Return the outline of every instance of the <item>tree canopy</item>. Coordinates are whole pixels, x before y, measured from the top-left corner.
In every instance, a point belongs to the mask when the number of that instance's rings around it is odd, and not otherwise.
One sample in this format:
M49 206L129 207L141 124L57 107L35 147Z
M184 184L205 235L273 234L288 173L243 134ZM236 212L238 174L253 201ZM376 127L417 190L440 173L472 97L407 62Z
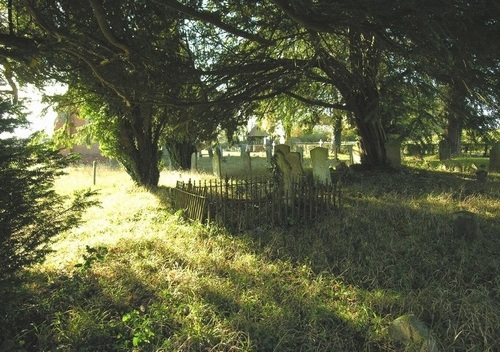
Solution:
M500 52L496 36L499 31L500 6L493 1L404 1L256 0L202 1L192 0L116 1L25 0L18 2L3 0L5 19L0 35L2 65L5 78L39 82L51 78L69 84L74 103L79 96L93 114L101 117L98 130L111 126L114 154L124 165L137 183L154 186L158 182L159 146L163 142L186 152L193 151L196 141L208 139L220 128L234 130L260 102L282 95L305 104L350 112L359 136L363 164L377 167L386 165L385 145L388 133L393 132L409 135L413 126L437 123L431 117L436 99L449 102L447 110L464 111L463 106L486 106L491 111L498 109ZM462 122L464 114L450 114L448 120L460 119L459 126L474 125L474 118ZM440 92L455 92L453 103Z

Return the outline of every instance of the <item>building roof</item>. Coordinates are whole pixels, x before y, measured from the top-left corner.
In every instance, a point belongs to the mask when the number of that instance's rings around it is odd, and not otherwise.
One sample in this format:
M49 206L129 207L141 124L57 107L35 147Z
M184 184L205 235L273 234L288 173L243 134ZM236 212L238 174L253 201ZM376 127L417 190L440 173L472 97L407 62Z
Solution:
M256 126L254 126L248 133L248 137L266 137L270 135L264 131L260 129Z

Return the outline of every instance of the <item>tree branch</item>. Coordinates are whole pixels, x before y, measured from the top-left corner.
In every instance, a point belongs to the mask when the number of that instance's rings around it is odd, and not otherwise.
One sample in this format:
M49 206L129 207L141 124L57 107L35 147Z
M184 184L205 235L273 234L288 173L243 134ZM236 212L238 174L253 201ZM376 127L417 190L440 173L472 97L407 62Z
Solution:
M98 70L96 66L92 62L92 61L87 58L82 54L68 48L63 48L62 51L75 57L83 61L87 65L102 84L108 87L118 95L124 102L127 107L131 106L130 100L112 84L105 79Z
M128 47L117 39L111 31L106 21L106 16L104 10L98 0L89 0L99 27L101 31L104 36L108 41L110 43L117 48L122 50L127 57L130 55L130 51Z
M320 106L322 107L348 111L346 104L334 103L328 103L324 101L313 99L307 98L297 94L290 91L287 91L283 93L293 98L307 104L312 105Z
M188 6L184 5L177 1L173 0L153 0L154 2L172 9L182 13L195 19L210 23L223 30L227 32L235 35L264 45L268 45L273 43L272 41L261 36L244 31L226 23L221 19L220 13L214 12L204 11L200 11L192 8Z

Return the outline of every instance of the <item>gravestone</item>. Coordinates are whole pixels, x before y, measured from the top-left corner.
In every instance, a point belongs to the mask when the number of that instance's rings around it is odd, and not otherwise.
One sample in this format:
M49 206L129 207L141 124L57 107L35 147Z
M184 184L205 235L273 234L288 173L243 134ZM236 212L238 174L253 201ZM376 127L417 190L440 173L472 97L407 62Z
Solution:
M397 169L401 168L401 143L398 141L393 139L389 139L385 144L387 161L392 168L396 168Z
M272 144L266 144L266 158L267 162L270 162L271 161L273 148Z
M331 178L328 161L328 149L326 148L318 147L311 150L310 153L312 165L313 173L313 177L316 182L323 184L327 184L331 183Z
M437 341L423 322L419 320L416 316L412 314L404 315L392 321L388 328L389 336L394 340L404 344L404 351L415 351L438 352L439 350Z
M299 146L299 147L296 148L296 152L299 153L300 158L300 162L303 163L304 158L303 160L304 151L303 148Z
M451 159L451 148L447 140L441 140L438 145L438 148L439 160L442 161Z
M467 211L459 211L452 214L453 223L453 237L463 238L467 241L471 242L476 239L479 235L479 226L478 219L477 215L471 212Z
M490 152L490 158L489 171L494 172L500 172L500 143L495 143L492 148Z
M215 148L212 159L212 167L214 176L218 177L216 178L220 178L222 177L221 164L221 153L219 148Z
M283 180L283 191L285 195L287 200L287 204L290 204L291 200L292 184L292 168L286 158L284 153L278 150L275 154L276 158L276 164L282 176Z
M172 166L172 162L168 151L164 146L162 149L162 159L165 164L165 165L167 168L171 168Z
M249 150L241 153L241 158L243 163L244 169L244 170L247 175L251 173L252 169L251 168L251 159Z
M289 152L290 154L290 146L285 144L277 144L279 145L275 145L274 149L274 153L277 154L278 152L282 152L285 157Z
M355 145L354 147L353 145L353 152L352 150L353 155L352 156L353 164L361 164L361 153L359 145Z
M198 169L198 162L197 153L195 152L194 151L191 155L191 171L197 171Z
M240 151L240 156L243 157L243 156L247 151L248 149L246 144L241 144L239 145Z
M300 157L300 154L297 152L288 152L290 153L284 155L291 167L291 176L293 180L295 180L300 179L303 175L304 173Z

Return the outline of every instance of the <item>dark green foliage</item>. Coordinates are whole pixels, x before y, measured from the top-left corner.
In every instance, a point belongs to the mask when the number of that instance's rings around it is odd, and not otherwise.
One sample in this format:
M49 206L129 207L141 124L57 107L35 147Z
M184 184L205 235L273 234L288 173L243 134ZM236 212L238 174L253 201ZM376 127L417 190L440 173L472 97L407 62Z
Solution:
M68 204L66 199L55 192L53 185L56 178L63 173L63 168L67 166L71 159L61 156L57 151L53 151L48 144L38 141L34 136L30 139L22 139L12 137L0 139L0 183L2 187L0 201L0 285L4 284L13 279L18 271L27 266L40 262L50 250L49 245L53 237L77 224L84 210L94 203L88 199L94 192L86 191L78 193L72 203ZM16 124L16 117L10 115L11 107L9 103L0 102L0 132L12 131Z

